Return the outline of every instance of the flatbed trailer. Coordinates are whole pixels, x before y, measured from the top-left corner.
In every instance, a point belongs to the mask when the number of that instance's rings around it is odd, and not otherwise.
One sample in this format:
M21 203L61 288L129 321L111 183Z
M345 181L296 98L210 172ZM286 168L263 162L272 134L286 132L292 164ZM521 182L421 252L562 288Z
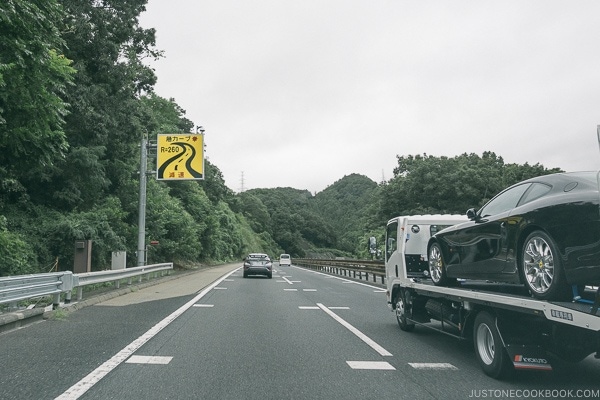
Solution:
M499 379L508 378L516 369L552 370L552 363L558 359L569 362L578 362L594 353L596 358L600 358L600 288L587 288L584 293L576 293L575 301L555 302L531 298L522 285L459 280L454 287L435 286L428 276L426 246L428 239L439 228L460 221L460 216L429 215L396 217L388 222L386 237L387 304L394 313L401 330L410 332L420 325L462 339L473 340L476 357L486 375ZM421 248L422 252L416 254L416 248Z

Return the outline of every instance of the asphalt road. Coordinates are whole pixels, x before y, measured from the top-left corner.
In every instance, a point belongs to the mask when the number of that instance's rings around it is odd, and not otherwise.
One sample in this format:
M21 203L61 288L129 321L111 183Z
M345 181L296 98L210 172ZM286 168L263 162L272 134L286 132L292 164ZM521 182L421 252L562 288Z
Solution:
M558 398L600 398L600 362L591 357L578 364L560 366L552 372L520 372L510 382L496 381L484 375L476 362L471 343L418 327L413 333L400 332L393 314L386 308L384 288L293 267L276 268L273 278L251 277L244 279L237 265L229 265L175 279L71 313L62 319L50 320L0 335L0 399L385 399Z

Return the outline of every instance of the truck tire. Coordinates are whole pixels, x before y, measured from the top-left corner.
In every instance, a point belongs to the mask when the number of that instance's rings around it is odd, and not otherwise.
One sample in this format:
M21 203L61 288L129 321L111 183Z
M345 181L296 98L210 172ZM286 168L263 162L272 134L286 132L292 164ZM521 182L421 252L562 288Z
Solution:
M428 258L429 272L433 283L437 286L449 286L457 281L447 277L446 266L443 257L440 245L435 241L429 248L428 254Z
M567 300L570 296L570 289L566 282L560 257L553 240L544 231L534 231L525 239L521 254L521 274L526 287L535 298L542 300Z
M396 300L396 316L398 324L401 330L408 332L412 332L415 328L415 324L408 321L406 317L406 309L407 305L405 299L404 291L401 291L398 296Z
M485 374L496 379L505 379L511 375L514 369L507 352L503 345L496 323L496 319L493 315L486 311L482 311L477 314L474 322L473 335L474 346L477 359Z

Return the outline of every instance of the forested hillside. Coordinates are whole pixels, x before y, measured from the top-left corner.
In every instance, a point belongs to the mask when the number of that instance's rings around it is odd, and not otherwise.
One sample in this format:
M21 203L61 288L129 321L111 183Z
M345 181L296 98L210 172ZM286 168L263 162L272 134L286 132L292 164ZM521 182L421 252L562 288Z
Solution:
M91 239L93 243L92 260L93 270L110 269L111 251L127 251L130 266L134 265L137 242L139 146L143 136L153 141L159 133L194 132L195 125L174 99L165 99L152 92L158 77L142 60L161 57L161 51L155 48L155 30L142 28L137 21L147 0L4 0L0 5L0 276L72 269L75 240ZM147 195L146 239L160 242L149 250L149 262L173 262L182 267L204 263L238 260L251 251L263 251L275 256L284 251L296 256L332 256L367 257L366 246L369 235L381 238L386 219L399 214L446 212L462 212L481 203L507 185L529 177L552 172L540 165L507 165L495 153L467 154L452 158L421 155L400 156L392 180L378 183L360 174L347 175L316 195L298 188L253 189L237 194L228 188L218 167L207 161L204 181L165 182L149 179Z

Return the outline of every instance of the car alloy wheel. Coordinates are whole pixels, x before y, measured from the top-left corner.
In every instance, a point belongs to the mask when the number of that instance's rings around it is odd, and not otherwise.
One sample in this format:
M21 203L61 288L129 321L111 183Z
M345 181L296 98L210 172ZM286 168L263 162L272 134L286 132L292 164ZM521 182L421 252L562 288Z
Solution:
M554 258L552 250L546 240L540 237L533 237L528 240L525 246L523 266L525 277L531 290L537 293L546 293L551 287L554 277Z
M429 257L428 258L429 270L430 276L433 282L437 286L449 286L457 281L453 278L448 278L446 271L446 267L440 246L436 241L430 247L428 253Z
M443 262L440 249L438 245L434 243L431 247L429 251L429 270L432 281L437 285L442 279L443 269Z
M558 255L557 247L552 239L545 233L541 231L535 231L528 236L525 240L521 255L521 271L523 280L533 296L539 299L548 300L566 300L571 296L570 289L566 282L562 269L561 259Z

